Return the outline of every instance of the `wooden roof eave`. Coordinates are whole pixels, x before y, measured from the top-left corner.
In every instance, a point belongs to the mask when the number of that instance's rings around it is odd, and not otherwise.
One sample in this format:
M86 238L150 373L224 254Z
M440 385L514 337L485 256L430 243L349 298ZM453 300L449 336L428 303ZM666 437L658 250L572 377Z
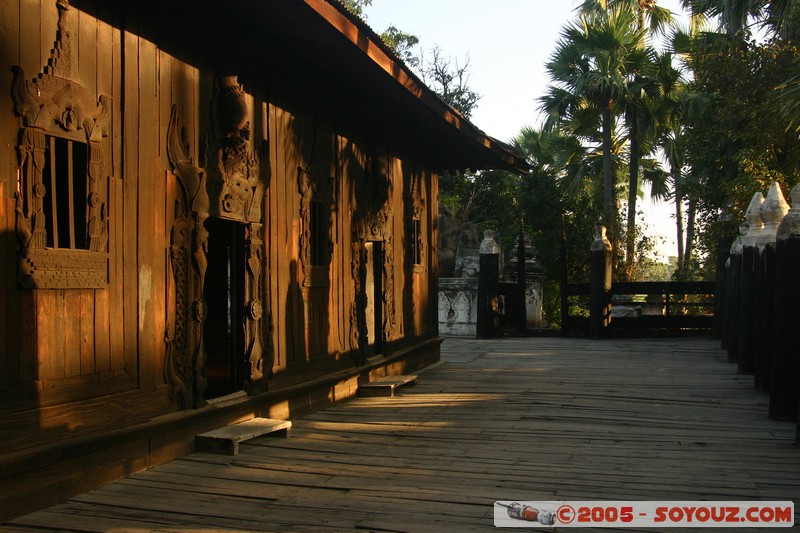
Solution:
M526 173L529 168L523 158L501 143L483 132L456 110L444 102L429 88L385 45L377 34L336 0L304 0L306 4L322 17L344 37L359 49L388 75L438 117L460 133L466 141L478 144L475 148L486 150L483 164L471 164L476 168L500 168L518 173Z

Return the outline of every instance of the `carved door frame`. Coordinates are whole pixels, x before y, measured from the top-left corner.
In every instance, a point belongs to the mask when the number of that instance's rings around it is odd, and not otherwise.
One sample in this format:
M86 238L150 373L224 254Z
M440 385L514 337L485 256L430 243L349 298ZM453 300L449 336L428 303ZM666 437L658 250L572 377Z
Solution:
M178 117L177 108L173 105L168 134L168 154L170 163L181 186L171 233L170 253L175 294L174 322L167 330L167 360L165 366L165 376L172 397L181 409L203 407L206 403L204 396L207 385L206 353L203 338L203 322L206 317L206 303L203 296L206 277L209 234L204 225L209 216L244 224L244 307L243 311L245 338L243 360L245 389L250 395L265 391L269 368L269 343L264 340L264 302L269 301L266 292L262 203L264 191L268 185L266 166L259 161L267 153L265 140L258 154L250 149L250 124L243 119L247 116L245 91L234 76L218 77L211 109L211 130L208 137L205 167L196 166L191 158ZM268 334L273 329L267 325Z

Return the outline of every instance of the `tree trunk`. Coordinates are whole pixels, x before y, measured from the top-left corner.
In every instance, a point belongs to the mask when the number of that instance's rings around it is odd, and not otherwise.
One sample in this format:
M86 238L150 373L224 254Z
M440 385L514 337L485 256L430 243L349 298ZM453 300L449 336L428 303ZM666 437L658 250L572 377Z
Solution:
M682 275L684 268L684 230L682 208L683 195L680 189L679 176L679 172L673 168L672 171L673 182L675 191L675 206L676 220L678 257L677 255L677 272Z
M684 270L688 269L691 259L693 251L693 244L695 227L696 211L696 203L694 198L690 196L687 212L686 241L685 247Z
M633 275L635 263L634 259L636 236L636 207L638 195L639 162L640 154L639 135L638 114L633 109L629 129L630 127L630 154L629 177L629 190L627 220L626 243L626 274L629 281L633 281Z
M677 261L677 269L679 273L682 273L684 268L684 231L682 209L682 196L676 193L675 202L676 223L677 235L677 254L678 252Z
M614 220L614 178L612 162L612 112L613 102L609 99L602 107L602 132L603 154L603 168L604 180L603 184L604 196L603 215L604 213L604 223L609 233L611 233L611 239L612 244L616 243L615 227Z

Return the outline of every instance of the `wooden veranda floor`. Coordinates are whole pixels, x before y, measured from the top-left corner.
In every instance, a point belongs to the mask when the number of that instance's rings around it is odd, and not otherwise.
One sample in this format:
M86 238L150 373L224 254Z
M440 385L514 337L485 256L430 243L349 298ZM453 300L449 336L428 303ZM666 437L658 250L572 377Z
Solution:
M767 419L767 395L753 391L751 376L740 376L713 339L673 339L596 341L533 338L489 341L447 339L442 347L444 364L420 374L417 386L401 388L395 398L360 398L295 421L290 439L263 437L250 442L237 457L196 454L139 474L4 525L6 531L102 531L120 533L195 531L493 531L494 500L793 500L800 512L800 448L793 445L795 425Z

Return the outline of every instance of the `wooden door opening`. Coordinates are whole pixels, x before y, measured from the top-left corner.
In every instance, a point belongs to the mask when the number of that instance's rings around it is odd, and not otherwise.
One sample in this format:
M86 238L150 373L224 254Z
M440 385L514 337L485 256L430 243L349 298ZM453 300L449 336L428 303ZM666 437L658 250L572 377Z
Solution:
M383 302L384 294L383 271L383 243L379 241L365 242L365 278L364 289L366 294L365 319L367 338L367 345L366 356L370 357L382 353L384 336L383 329Z
M209 235L208 242L207 267L204 286L204 296L207 310L204 325L204 342L206 354L207 386L205 398L212 399L244 389L245 331L244 327L245 289L245 224L210 217L205 223Z

